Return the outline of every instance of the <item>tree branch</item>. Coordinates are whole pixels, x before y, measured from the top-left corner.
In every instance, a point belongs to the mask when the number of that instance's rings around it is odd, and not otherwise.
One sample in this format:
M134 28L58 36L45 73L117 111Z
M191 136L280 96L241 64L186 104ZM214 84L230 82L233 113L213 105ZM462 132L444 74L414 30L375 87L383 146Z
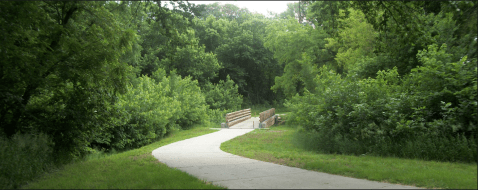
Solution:
M76 1L75 3L67 12L64 18L63 19L62 25L66 25L75 11L79 9L78 8L76 5Z
M380 1L380 3L390 14L392 18L397 24L398 26L399 24L400 28L404 27L407 31L411 31L410 30L405 24L405 26L400 22L398 22L394 16L394 15L391 11L383 2L384 1Z
M19 130L18 126L17 126L20 119L25 113L25 108L32 96L34 91L40 86L39 81L37 81L45 78L52 73L58 64L67 58L64 58L51 66L46 72L42 74L38 80L32 83L26 85L25 91L21 97L23 98L20 103L13 112L13 116L8 130L5 130L5 132L9 137L15 133ZM74 13L78 8L75 1L75 5L68 10L65 16L62 20L61 25L65 26L68 22ZM54 51L54 49L58 46L60 39L62 35L62 31L58 31L52 38L54 38L50 44L50 51ZM42 58L40 61L40 65L43 65L44 60ZM64 2L63 11L66 3ZM41 56L44 58L46 56Z
M132 16L131 20L130 19L128 27L132 26L131 25L132 20L133 22L133 19L137 17L137 12L141 4L141 2L139 2L135 12L135 16L134 17Z

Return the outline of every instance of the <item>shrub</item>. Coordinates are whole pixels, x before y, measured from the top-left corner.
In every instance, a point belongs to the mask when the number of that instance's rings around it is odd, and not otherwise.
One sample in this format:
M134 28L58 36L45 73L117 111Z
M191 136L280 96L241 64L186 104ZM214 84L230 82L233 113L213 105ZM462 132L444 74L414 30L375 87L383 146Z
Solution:
M426 123L430 123L429 128L435 130L448 134L465 133L467 137L476 135L477 118L477 98L476 94L477 90L477 74L476 58L469 61L466 56L462 57L458 62L452 62L453 55L446 53L447 46L444 44L439 48L435 45L429 46L428 50L421 51L416 55L424 65L413 69L404 82L405 90L411 92L415 98L413 103L417 107L423 107L427 110L421 115ZM438 129L434 120L443 120L445 123L444 128Z
M180 103L180 108L178 112L172 117L174 123L178 125L183 129L187 129L196 124L209 120L207 113L207 105L205 99L205 97L201 91L197 80L192 80L192 77L187 77L183 78L172 71L169 77L163 79L162 83L166 83L169 82L170 89L168 95Z
M377 72L376 78L358 79L354 74L343 78L338 74L322 67L315 81L316 85L314 94L307 91L303 96L297 95L285 104L293 110L292 121L304 127L321 151L331 153L360 154L370 153L374 154L431 160L475 162L477 158L475 137L476 133L477 98L476 93L476 59L472 59L472 64L466 60L466 56L457 62L452 62L451 55L445 53L446 47L429 46L428 50L421 51L416 55L424 65L411 70L410 74L400 77L396 68L390 70Z
M220 123L225 122L225 115L230 112L229 110L213 109L208 109L207 112L207 116L208 114L211 123L215 125L219 125Z
M10 139L4 137L0 137L0 189L7 189L18 188L23 184L33 179L49 169L53 166L52 147L52 143L46 134L23 134L17 133Z
M220 80L218 84L207 83L204 90L203 90L206 97L206 102L209 106L210 109L214 109L229 110L235 111L239 110L241 105L243 101L242 96L238 92L238 86L234 82L228 75L226 81Z
M109 147L119 150L138 147L152 142L163 137L169 130L174 130L171 128L167 128L168 123L172 117L180 111L180 103L176 100L168 96L168 93L170 88L168 83L158 83L146 76L135 79L127 88L127 93L119 96L119 99L115 105L116 110L120 113L113 127L109 128L109 132L105 135L111 135L110 143L106 140Z

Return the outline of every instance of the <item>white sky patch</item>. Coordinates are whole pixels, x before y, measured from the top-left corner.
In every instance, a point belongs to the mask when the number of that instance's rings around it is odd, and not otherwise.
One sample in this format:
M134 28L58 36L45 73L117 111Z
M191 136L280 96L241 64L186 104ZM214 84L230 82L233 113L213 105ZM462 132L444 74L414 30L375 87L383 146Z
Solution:
M211 4L217 2L218 2L224 5L225 4L233 4L241 8L246 8L251 12L256 12L264 15L268 17L269 17L268 11L271 11L279 14L287 10L287 5L288 3L299 2L297 1L189 1L189 3L200 4Z

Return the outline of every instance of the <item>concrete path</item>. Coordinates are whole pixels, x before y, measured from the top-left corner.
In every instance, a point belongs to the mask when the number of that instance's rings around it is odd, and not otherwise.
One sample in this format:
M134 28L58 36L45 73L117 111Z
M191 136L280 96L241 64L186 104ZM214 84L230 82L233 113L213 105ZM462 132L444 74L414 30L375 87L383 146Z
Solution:
M223 129L216 132L170 144L154 150L152 153L159 161L171 167L177 168L198 178L232 189L297 189L301 188L328 189L336 188L343 189L356 189L360 188L369 189L411 189L416 187L383 183L335 175L296 168L250 159L224 152L220 148L221 143L254 130L255 129Z

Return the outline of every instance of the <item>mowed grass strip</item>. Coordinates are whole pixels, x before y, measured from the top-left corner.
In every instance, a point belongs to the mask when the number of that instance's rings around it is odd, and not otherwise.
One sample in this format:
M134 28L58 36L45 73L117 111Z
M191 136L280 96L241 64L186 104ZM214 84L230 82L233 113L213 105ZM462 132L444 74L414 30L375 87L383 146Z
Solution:
M87 160L67 165L58 171L47 174L38 180L22 187L25 189L225 189L224 187L216 186L192 176L177 169L171 168L160 162L151 155L152 151L157 148L174 142L206 134L218 131L212 130L207 127L197 127L187 130L178 131L159 141L140 148L97 158L91 158Z
M471 189L477 189L477 164L455 163L428 161L388 157L368 156L359 156L332 154L322 154L312 151L305 150L297 143L296 134L296 128L289 126L277 126L267 130L256 130L221 144L221 150L237 155L268 162L311 170L351 177L371 180L376 181L430 188Z

